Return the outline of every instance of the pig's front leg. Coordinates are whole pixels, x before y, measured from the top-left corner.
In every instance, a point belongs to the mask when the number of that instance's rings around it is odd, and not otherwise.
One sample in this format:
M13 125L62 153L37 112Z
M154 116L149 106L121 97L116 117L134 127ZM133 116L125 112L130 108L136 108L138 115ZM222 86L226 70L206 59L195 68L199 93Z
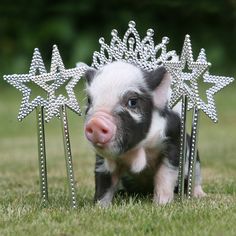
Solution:
M115 174L111 174L107 169L105 164L105 160L97 155L96 159L95 174L95 191L94 202L97 203L103 207L108 207L111 203L114 195L117 189L117 186L119 181Z
M170 164L168 159L166 157L161 164L154 178L154 202L158 204L164 204L168 203L172 201L174 197L174 189L177 181L178 175L178 169Z

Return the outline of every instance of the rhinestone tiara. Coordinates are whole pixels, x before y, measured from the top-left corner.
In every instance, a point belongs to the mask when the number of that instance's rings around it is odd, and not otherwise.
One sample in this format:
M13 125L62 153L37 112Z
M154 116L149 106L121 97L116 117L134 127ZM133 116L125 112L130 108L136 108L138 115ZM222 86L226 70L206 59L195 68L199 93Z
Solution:
M134 21L130 21L128 25L128 29L125 34L123 40L118 36L118 32L115 28L111 32L111 40L110 45L106 44L104 38L99 38L100 48L100 52L96 51L93 54L93 61L92 66L99 69L105 65L114 61L120 60L134 64L143 69L147 71L151 71L163 64L163 61L175 60L175 58L178 58L175 50L167 52L167 45L169 42L169 37L163 37L161 43L155 45L153 37L154 35L154 29L148 29L145 37L141 40L138 32L135 27L136 25Z
M167 51L167 45L169 42L169 37L163 37L161 43L155 45L153 37L154 33L154 29L148 29L145 37L141 40L139 33L136 29L136 25L134 21L129 21L128 28L122 40L118 35L118 31L114 28L111 32L111 41L109 46L103 37L99 39L100 46L100 51L95 51L93 54L93 59L92 66L97 69L101 68L105 65L118 60L131 63L147 71L151 71L161 66L165 67L172 77L172 89L176 88L172 93L169 103L169 107L172 108L177 103L181 101L181 96L187 93L189 101L188 110L196 106L200 109L215 122L217 121L216 109L213 95L232 82L235 79L222 76L213 76L209 75L208 68L212 63L207 62L205 51L202 49L196 62L193 59L191 42L189 35L186 35L180 59L175 50ZM207 103L204 103L199 96L199 92L198 83L202 76L204 79L203 83L214 83L215 85L210 89L206 91L207 99ZM193 73L184 73L185 64ZM191 86L184 84L184 80L190 80ZM182 87L187 89L181 89Z

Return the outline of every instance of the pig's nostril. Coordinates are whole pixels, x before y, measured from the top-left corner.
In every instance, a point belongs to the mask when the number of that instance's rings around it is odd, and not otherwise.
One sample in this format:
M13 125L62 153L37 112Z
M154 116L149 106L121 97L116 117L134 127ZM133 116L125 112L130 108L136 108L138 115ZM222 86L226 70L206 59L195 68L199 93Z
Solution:
M90 134L94 133L93 132L93 129L90 127L86 127L86 132Z
M109 132L108 129L102 128L101 130L103 134L107 134Z
M98 144L104 145L110 141L114 134L114 125L111 121L107 119L102 117L103 118L98 117L94 117L89 121L88 122L85 128L85 134L88 140L97 145Z
M99 128L101 129L98 128L86 127L86 132L90 134L93 134L95 132L93 131L99 132L100 129L100 132L104 134L108 134L109 132L109 130L105 128Z

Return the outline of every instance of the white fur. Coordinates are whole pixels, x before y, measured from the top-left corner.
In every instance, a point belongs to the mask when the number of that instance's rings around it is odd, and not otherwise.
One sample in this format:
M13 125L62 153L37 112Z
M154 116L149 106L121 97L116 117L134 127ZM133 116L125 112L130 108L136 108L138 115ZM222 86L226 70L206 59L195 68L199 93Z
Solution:
M131 164L131 172L136 173L138 173L142 171L145 167L147 163L145 150L143 148L139 148L141 149L138 149L136 156L133 160Z
M178 170L170 167L162 163L157 172L154 181L154 202L156 202L158 204L165 204L172 201L174 197L174 187L175 187L178 175ZM167 162L169 161L167 160L166 160Z
M129 110L127 110L132 118L138 123L140 123L142 120L142 114L138 114Z
M105 168L108 172L113 173L116 169L117 166L115 160L105 158L104 165L105 163Z
M127 168L129 168L131 172L136 173L138 173L142 171L145 167L147 163L146 157L146 153L144 149L142 148L135 148L120 156L119 161L124 166ZM98 170L98 172L103 170L107 172L113 173L115 172L117 168L117 161L109 158L105 158L104 163L104 165L100 166L96 171Z
M130 64L119 61L112 63L104 66L102 70L98 74L95 80L92 80L91 84L88 86L87 91L92 97L93 103L93 107L91 112L95 112L98 110L102 109L102 110L106 109L107 112L111 112L118 103L120 98L121 98L125 91L129 90L133 91L137 91L140 85L144 86L143 80L143 76L142 71L138 68ZM135 118L139 119L138 117Z
M166 120L165 118L161 117L159 113L157 112L153 112L151 126L147 135L147 136L144 141L144 146L148 148L157 148L157 145L162 143L165 138Z
M103 207L108 207L111 203L114 195L117 190L117 189L119 185L119 178L118 176L113 174L112 177L112 184L111 186L102 197L98 202L99 205Z
M89 66L83 62L77 62L76 65L77 69L78 68L84 67L89 68Z
M115 193L116 189L117 188L112 187L110 188L109 188L102 198L98 201L98 203L101 207L105 208L109 206L111 203Z
M202 185L195 185L194 187L193 196L197 198L205 197L207 195L203 190L201 186Z
M201 185L202 179L201 174L201 170L200 163L198 162L196 162L195 171L195 181L194 185L193 196L197 198L205 197L206 195L206 194L203 190ZM189 175L188 174L189 168L189 161L190 149L188 145L187 144L187 148L186 157L187 159L185 163L185 176Z
M182 102L178 102L173 108L172 110L176 112L178 115L179 113L180 118L181 116L181 107L182 109L181 105L182 107Z
M170 86L171 82L171 78L169 73L166 73L160 84L153 92L153 98L155 106L162 109L163 108L165 107L166 103L167 103L171 93L171 89Z
M201 174L200 163L198 162L196 162L195 173L195 184L196 186L201 184Z
M108 171L108 169L105 163L105 161L102 165L96 166L96 167L95 171L98 172L99 172L103 173Z

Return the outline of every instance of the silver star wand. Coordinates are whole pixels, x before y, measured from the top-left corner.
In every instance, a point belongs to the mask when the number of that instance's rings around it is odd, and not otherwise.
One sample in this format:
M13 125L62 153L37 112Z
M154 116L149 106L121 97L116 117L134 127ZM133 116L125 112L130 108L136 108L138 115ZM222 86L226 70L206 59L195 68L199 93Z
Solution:
M53 48L50 72L48 74L38 49L35 48L30 68L29 74L17 74L4 76L5 80L21 92L22 92L23 96L18 117L20 121L35 109L36 110L38 133L39 166L40 184L40 190L42 199L44 206L48 201L48 193L47 174L46 155L44 121L49 122L55 115L61 119L66 164L67 170L67 174L71 199L71 204L74 209L77 206L72 158L69 135L67 115L67 106L76 113L80 115L80 108L74 93L74 88L83 74L86 68L83 66L71 69L65 69L60 54L56 45L54 45ZM30 82L32 82L36 84L47 93L47 98L45 99L38 95L34 100L30 101L30 96L32 92L30 88L25 85ZM68 97L60 94L56 97L56 92L60 87L65 85L67 83L65 87Z
M201 109L212 121L217 122L217 115L213 95L235 80L229 77L210 75L208 69L211 65L207 60L205 50L202 48L196 61L193 60L191 41L189 35L186 35L181 55L180 60L173 62L167 61L163 63L168 72L172 75L172 93L169 105L172 109L176 103L180 101L182 102L181 117L180 146L179 174L178 181L178 191L179 199L183 199L185 190L184 187L184 168L186 160L186 154L187 150L186 145L186 111L193 108L193 112L191 134L189 163L187 193L187 198L191 198L193 194L195 171L195 167L197 152L199 121L199 113ZM207 104L200 98L199 91L199 83L201 80L205 83L215 84L211 88L206 91L207 99ZM185 68L192 72L184 72ZM189 81L189 85L185 83Z

